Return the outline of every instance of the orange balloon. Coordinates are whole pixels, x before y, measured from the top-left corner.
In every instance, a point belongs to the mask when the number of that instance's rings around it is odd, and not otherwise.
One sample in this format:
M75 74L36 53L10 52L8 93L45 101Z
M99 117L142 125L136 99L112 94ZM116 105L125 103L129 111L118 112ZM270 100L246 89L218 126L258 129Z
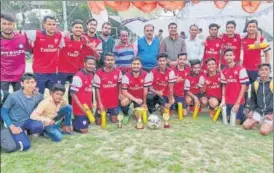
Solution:
M91 12L98 15L99 14L101 14L99 13L105 9L105 7L104 2L98 1L88 1L88 6Z
M151 12L157 8L157 2L151 1L132 1L132 4L137 8L142 11L147 13Z
M192 0L190 1L194 4L197 4L201 1L199 0Z
M221 1L215 0L214 1L215 6L219 9L223 9L226 5L228 1L228 0Z
M262 1L255 1L247 0L243 0L242 3L242 7L245 12L250 13L254 13L258 8L261 2Z
M121 1L105 1L105 5L106 5L113 9L117 11L126 11L130 6L130 2L128 1L123 1L119 0Z
M176 10L180 9L184 7L184 1L159 1L158 4L163 8L167 10Z

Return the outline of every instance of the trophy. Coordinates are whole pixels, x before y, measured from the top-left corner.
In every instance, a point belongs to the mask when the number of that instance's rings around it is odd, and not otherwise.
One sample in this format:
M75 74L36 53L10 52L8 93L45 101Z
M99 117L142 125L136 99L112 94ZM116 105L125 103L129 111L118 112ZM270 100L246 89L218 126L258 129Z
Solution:
M122 128L122 122L124 118L123 114L119 113L117 116L118 124L118 128Z
M170 128L169 121L170 117L169 113L165 112L163 115L164 123L164 128Z
M142 118L144 114L144 110L145 112L144 108L140 107L136 108L135 109L135 115L137 120L136 129L143 129L144 127L144 125L142 121Z

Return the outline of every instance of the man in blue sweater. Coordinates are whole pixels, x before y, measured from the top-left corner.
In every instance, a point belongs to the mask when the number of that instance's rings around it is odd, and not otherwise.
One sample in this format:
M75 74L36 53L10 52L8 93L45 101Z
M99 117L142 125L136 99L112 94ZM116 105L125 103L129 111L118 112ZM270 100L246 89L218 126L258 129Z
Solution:
M141 59L141 62L144 70L149 71L153 68L157 66L157 56L159 52L160 48L160 41L157 37L153 37L154 33L154 26L150 24L148 24L144 26L144 37L141 38L137 40L137 47L136 45L137 51L137 57L138 55Z
M3 106L1 110L1 115L6 126L10 131L13 138L16 144L16 148L22 151L30 149L30 140L27 134L27 130L31 134L39 133L43 131L43 126L42 122L29 119L31 114L34 109L43 98L43 96L36 91L36 83L37 85L36 79L34 75L30 73L26 73L22 76L21 83L22 89L15 92L9 95ZM2 135L1 137L1 144L3 150L5 150L5 146L9 146L6 140L2 140ZM2 144L7 144L3 146Z

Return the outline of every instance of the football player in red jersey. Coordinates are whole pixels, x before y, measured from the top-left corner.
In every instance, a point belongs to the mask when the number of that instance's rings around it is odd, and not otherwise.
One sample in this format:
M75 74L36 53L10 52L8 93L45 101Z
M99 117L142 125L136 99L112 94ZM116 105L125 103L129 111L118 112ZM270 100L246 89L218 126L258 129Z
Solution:
M87 28L87 32L82 34L87 38L88 42L86 45L84 45L83 49L79 58L79 68L82 68L83 66L84 57L88 56L92 56L96 57L97 61L98 61L100 57L100 53L102 53L102 42L99 37L97 37L96 33L98 21L97 23L96 19L89 19L86 23Z
M222 98L221 105L226 105L227 115L230 116L232 111L237 114L236 115L236 123L239 124L243 122L244 121L244 117L243 113L245 100L244 95L244 93L246 89L249 82L248 76L245 68L240 65L235 63L234 60L235 58L234 53L232 49L228 49L224 52L225 56L225 59L227 63L227 67L224 68L221 73L221 83L223 84L222 89Z
M97 107L96 122L98 125L101 124L99 113L106 112L110 115L110 118L113 123L117 123L117 116L120 110L119 109L119 98L121 98L120 85L122 77L122 73L119 68L115 68L115 57L113 53L109 52L105 54L104 63L104 67L101 68L95 73L93 85L95 88L96 95L97 101Z
M206 39L205 44L205 48L203 60L202 65L203 63L202 68L205 72L207 71L207 67L205 62L210 58L214 58L216 61L218 69L219 67L220 57L220 53L221 49L222 41L218 36L219 25L213 23L209 25L209 32L210 36Z
M75 117L73 121L73 129L78 132L83 133L87 133L88 129L89 121L86 114L86 110L83 105L83 104L87 104L91 109L92 105L92 97L93 99L92 90L92 83L94 76L94 75L96 68L96 58L91 56L87 56L86 58L85 56L84 62L85 68L82 69L76 73L73 77L72 83L70 87L70 89L72 97L72 101L73 113Z
M28 39L33 42L34 47L33 48L33 70L36 76L37 80L37 85L39 89L39 92L43 94L46 87L49 88L55 83L57 82L58 59L59 53L59 49L65 46L64 39L60 31L56 31L56 19L51 16L45 16L43 19L43 30L39 31L34 31L26 32Z
M190 72L190 68L187 64L187 54L185 53L181 53L179 54L178 55L178 65L172 69L175 71L176 81L174 85L174 92L175 104L172 106L174 110L175 109L174 106L178 106L177 105L179 102L183 104L184 112L185 117L187 115L187 111L185 101L185 97L184 86L185 80L189 74Z
M222 93L221 76L217 69L217 66L216 61L214 58L210 58L206 61L207 67L208 69L206 74L204 75L205 79L204 85L205 95L201 99L202 104L207 105L209 105L210 109L211 109L210 114L211 117L213 117L215 113L214 109L219 105L221 101Z
M84 30L83 29L83 22L80 20L74 20L72 24L72 34L71 34L64 38L65 42L65 47L64 47L60 50L58 64L58 82L59 82L63 85L65 85L66 81L72 82L72 78L75 73L78 72L79 68L78 61L79 61L80 53L84 45L86 44L87 40L83 37L81 36ZM71 105L71 98L69 93L68 95L68 100Z
M174 84L176 80L174 71L170 68L167 67L167 63L168 55L165 53L160 53L157 58L158 60L158 67L154 68L150 73L152 84L149 89L152 93L149 93L148 99L147 104L148 102L148 108L150 113L153 113L155 110L155 106L157 103L161 105L161 112L163 113L165 108L170 110L170 108L175 101L174 102L173 90Z
M150 76L146 71L142 70L141 58L137 57L133 57L132 60L131 66L131 70L126 73L122 78L122 95L121 102L122 110L125 116L123 122L123 123L127 123L129 118L128 113L129 106L132 101L134 104L134 108L138 107L142 107L146 109L147 109L147 103L146 105L147 98L148 88L151 84L151 81Z
M201 105L201 101L200 99L202 98L204 90L203 91L204 81L205 80L202 72L201 71L201 64L200 60L194 60L192 61L191 62L191 70L186 80L185 79L184 90L186 92L185 101L188 106L190 106L190 108L193 108L194 105L200 105L203 107L207 106L205 105Z

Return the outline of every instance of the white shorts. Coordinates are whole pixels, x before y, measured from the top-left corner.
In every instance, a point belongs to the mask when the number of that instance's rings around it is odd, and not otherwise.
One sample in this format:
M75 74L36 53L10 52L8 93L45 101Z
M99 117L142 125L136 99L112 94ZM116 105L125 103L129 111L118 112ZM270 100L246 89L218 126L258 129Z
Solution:
M254 112L253 115L253 119L257 121L261 124L268 123L272 125L273 123L273 121L271 120L264 119L263 115L262 117L261 114L257 113L259 112Z

